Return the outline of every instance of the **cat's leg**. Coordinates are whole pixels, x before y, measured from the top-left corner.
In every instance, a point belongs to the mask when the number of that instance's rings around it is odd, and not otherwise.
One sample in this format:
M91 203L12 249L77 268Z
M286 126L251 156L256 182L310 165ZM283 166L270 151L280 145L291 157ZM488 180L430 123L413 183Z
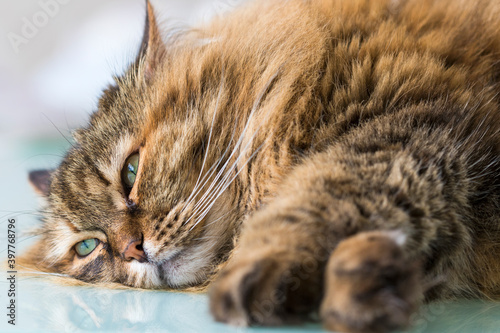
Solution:
M385 232L389 237L379 237L372 250L374 262L369 265L364 265L369 255L361 252L349 258L362 269L368 268L364 276L358 276L360 291L373 287L374 299L363 294L351 308L335 304L335 285L339 280L331 271L327 272L327 296L324 303L323 312L327 324L341 323L349 331L376 331L371 322L377 321L377 326L387 330L406 325L411 312L423 298L422 291L428 299L459 295L479 295L474 279L474 226L479 226L470 201L477 189L497 191L496 184L481 184L478 174L468 169L480 162L492 165L487 148L475 144L474 151L464 152L467 142L446 129L435 130L440 122L424 114L420 120L415 116L387 117L359 129L325 151L306 160L291 173L274 200L248 220L242 231L237 249L211 290L211 310L217 320L235 324L274 324L318 308L324 288L323 275L328 257L341 241L364 232L376 231ZM393 276L386 279L386 286L378 285L385 275L387 256L377 253L383 249L393 249L397 257L392 264L397 268ZM368 250L370 245L359 238L346 240L346 253L355 253L357 240ZM490 207L499 207L492 191L490 195L481 194L481 204ZM384 305L376 291L376 287L393 292ZM347 300L355 300L359 293L355 284L349 288ZM407 238L401 246L389 236L395 232ZM331 317L341 318L360 319L360 327ZM342 270L342 263L337 263L333 254L331 264ZM357 313L357 309L369 309L371 313ZM404 285L407 289L404 294L397 291ZM480 173L494 171L479 167ZM449 120L442 118L444 128ZM428 120L433 126L424 126Z
M273 325L296 320L318 308L323 294L324 268L335 242L331 239L326 220L331 218L337 208L326 193L316 189L317 185L306 180L304 184L290 183L292 187L282 192L282 195L271 203L264 209L256 213L244 224L238 244L227 265L217 278L210 291L210 305L213 316L219 321L241 326L254 324ZM342 226L338 228L339 236L355 229Z
M403 191L384 189L375 175L380 173L386 182L389 174L387 165L379 170L370 170L376 174L369 178L366 173L335 162L335 152L329 151L316 156L295 170L284 185L278 197L266 207L254 215L244 226L238 246L228 264L212 287L210 296L211 310L217 320L237 325L257 324L272 325L288 322L318 309L325 290L325 267L332 252L342 240L352 237L363 237L367 230L377 230L386 237L374 246L371 253L373 261L357 282L369 289L385 277L376 275L380 272L385 275L386 262L391 260L401 271L396 272L393 281L388 276L386 290L404 284L407 293L399 299L397 293L393 299L387 298L387 311L396 317L384 317L386 328L402 327L407 323L412 312L423 298L421 282L421 266L411 263L409 250L401 246L408 234L418 235L412 229L412 223L426 214L402 199L408 194ZM373 312L362 314L383 324L379 315L381 303L371 308ZM363 263L370 258L364 252L357 252L351 257L352 263ZM346 291L353 299L359 294L355 284ZM335 292L330 286L331 277L326 274L326 288L329 293ZM403 313L397 313L389 308L405 304ZM353 315L362 315L351 308L341 308ZM397 204L387 197L396 194L399 198ZM398 258L387 258L381 249L386 249L387 255L398 255ZM366 296L367 307L374 302ZM327 316L325 323L332 322ZM410 246L415 242L410 240Z
M422 301L423 295L421 276L422 271L418 262L413 262L408 259L403 247L407 237L401 232L388 232L374 231L360 233L341 242L331 255L326 271L325 297L321 307L321 317L326 328L332 331L349 332L386 332L409 326L409 319L411 315Z

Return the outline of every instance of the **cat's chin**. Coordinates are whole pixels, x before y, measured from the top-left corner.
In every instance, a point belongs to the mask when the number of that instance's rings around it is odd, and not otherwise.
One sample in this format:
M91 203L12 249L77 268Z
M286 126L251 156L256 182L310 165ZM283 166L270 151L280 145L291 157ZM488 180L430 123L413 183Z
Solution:
M156 266L157 270L159 274L160 286L177 289L181 289L198 285L206 280L209 273L207 268L211 267L212 261L215 255L212 250L215 246L209 246L204 243L200 243L189 246L163 250L150 241L144 242L144 249L148 256L150 265Z
M196 246L192 248L188 248L178 253L170 259L163 262L159 266L162 273L162 281L168 285L169 288L180 289L197 285L206 280L208 274L207 269L211 262L212 255L208 254L204 251L200 251Z

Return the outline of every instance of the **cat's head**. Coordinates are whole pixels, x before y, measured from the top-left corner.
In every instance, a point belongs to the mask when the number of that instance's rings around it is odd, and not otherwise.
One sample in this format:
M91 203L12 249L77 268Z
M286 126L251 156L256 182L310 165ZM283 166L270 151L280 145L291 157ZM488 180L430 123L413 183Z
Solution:
M227 167L230 160L231 148L223 154L230 145L232 128L220 123L223 97L220 80L212 84L207 77L220 77L222 71L208 67L191 68L191 60L173 56L160 35L151 5L148 2L145 34L138 58L128 71L103 93L97 110L92 116L88 125L75 133L75 142L58 168L52 171L37 171L30 174L31 183L48 199L38 241L25 256L24 261L40 270L61 273L88 282L116 282L135 287L152 288L185 287L204 283L231 246L236 223L240 218L235 197L231 192L230 182L235 170Z

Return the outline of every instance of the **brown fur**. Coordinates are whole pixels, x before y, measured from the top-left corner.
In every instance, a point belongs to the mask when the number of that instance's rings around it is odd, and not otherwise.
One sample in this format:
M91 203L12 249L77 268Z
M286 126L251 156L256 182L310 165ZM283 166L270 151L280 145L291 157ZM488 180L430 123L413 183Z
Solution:
M456 297L498 297L500 293L500 98L500 5L495 1L439 0L294 0L290 1L259 1L198 29L175 34L163 43L150 5L144 39L137 62L105 92L88 125L75 133L76 144L49 179L47 215L41 228L41 240L26 256L25 262L41 270L62 273L90 283L115 282L142 288L204 288L216 277L210 293L211 310L217 320L237 324L277 324L302 317L319 308L327 328L356 332L381 332L406 327L410 315L425 298L429 300ZM138 177L130 195L125 192L119 175L128 156L137 151L141 154ZM122 251L132 240L142 239L148 263L123 260ZM73 245L90 237L102 241L97 250L85 258L76 257Z

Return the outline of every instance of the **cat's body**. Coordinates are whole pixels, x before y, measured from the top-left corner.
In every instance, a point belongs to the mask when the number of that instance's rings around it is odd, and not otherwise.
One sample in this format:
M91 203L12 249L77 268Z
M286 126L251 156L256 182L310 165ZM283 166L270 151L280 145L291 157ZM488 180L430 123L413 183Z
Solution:
M76 143L45 188L49 203L42 241L28 253L27 260L43 270L64 273L87 282L116 282L142 288L183 288L206 285L216 276L211 292L211 309L217 320L238 324L258 323L273 324L319 309L328 328L352 331L386 331L405 326L411 313L426 298L500 296L500 7L493 1L294 0L261 2L218 20L207 27L184 33L163 44L150 7L144 41L137 62L105 92L89 126L76 132ZM140 159L131 188L124 187L123 168L138 151ZM90 255L76 255L75 249L83 240L99 240ZM31 176L43 191L47 181L42 172Z

